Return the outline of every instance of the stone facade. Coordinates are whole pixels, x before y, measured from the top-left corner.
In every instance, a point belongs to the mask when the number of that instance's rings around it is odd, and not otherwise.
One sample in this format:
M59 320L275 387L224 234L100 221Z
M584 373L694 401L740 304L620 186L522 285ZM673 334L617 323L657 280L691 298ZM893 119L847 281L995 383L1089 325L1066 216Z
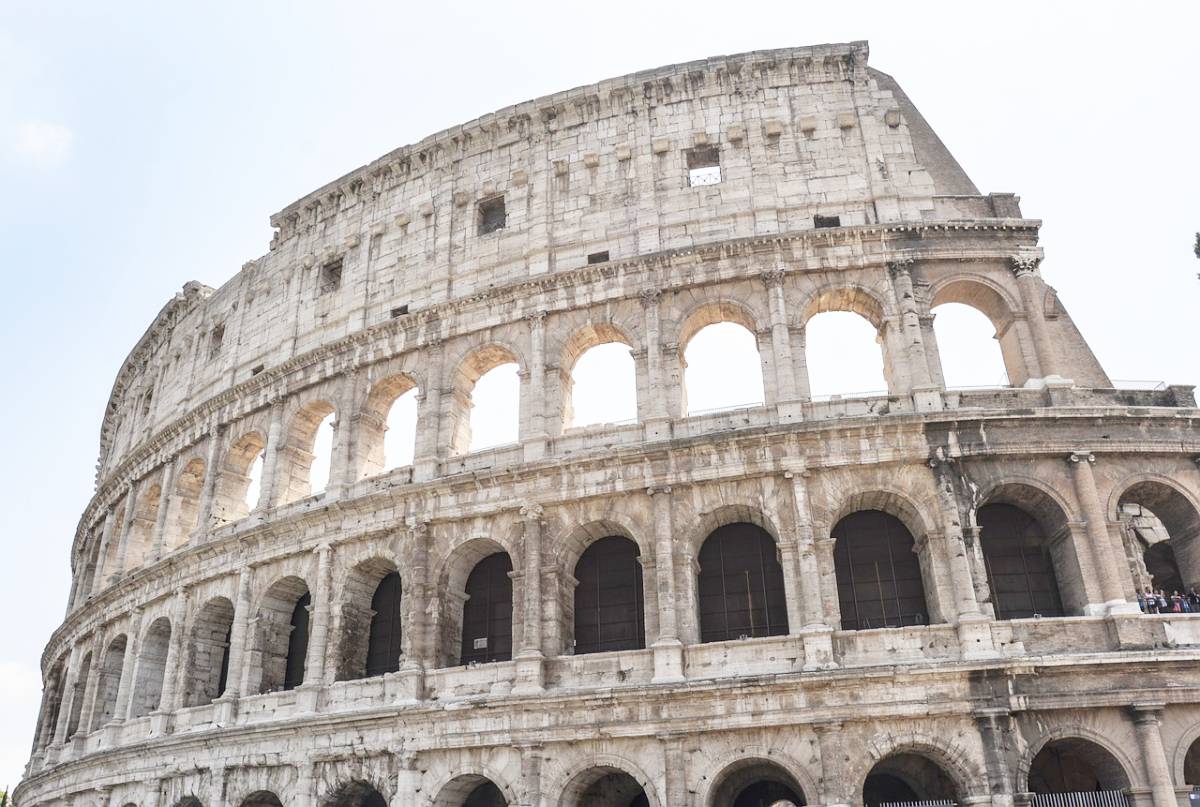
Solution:
M514 106L390 153L276 213L271 249L218 290L191 283L162 310L120 370L103 421L96 491L75 534L71 603L43 656L45 698L26 778L16 793L21 807L244 807L248 805L740 807L756 792L817 806L877 803L867 789L899 781L916 800L1009 807L1057 790L1118 790L1134 804L1173 807L1200 778L1200 616L1139 613L1134 590L1154 581L1144 553L1169 546L1183 585L1200 584L1200 434L1192 389L1115 390L1040 271L1039 222L1023 218L1014 195L981 195L893 80L869 67L865 42L720 57L617 79ZM730 524L770 541L766 563L783 581L774 628L708 642L705 544ZM623 650L577 654L576 583L584 551L609 535L636 545L645 640ZM724 320L746 325L758 339L766 403L753 408L686 416L683 350L699 328ZM863 513L892 526L916 555L921 608L873 624L845 611L858 595L844 555L848 518ZM888 394L819 400L809 394L804 324L831 309L859 312L879 330ZM929 310L944 301L971 304L994 322L1012 387L982 390L946 388ZM570 369L589 346L623 341L636 360L637 423L569 428ZM460 665L471 570L500 552L511 561L512 659ZM1063 614L1010 617L993 578L997 510L1024 524L1028 563L1045 557ZM520 442L468 452L471 390L484 371L507 361L520 365ZM393 572L401 579L399 654L391 672L365 676L377 586ZM391 402L415 387L420 398L414 462L385 471L380 447ZM330 484L313 496L309 481L316 424L335 413ZM689 167L716 161L720 182L689 185ZM244 501L253 460L264 459L258 505Z

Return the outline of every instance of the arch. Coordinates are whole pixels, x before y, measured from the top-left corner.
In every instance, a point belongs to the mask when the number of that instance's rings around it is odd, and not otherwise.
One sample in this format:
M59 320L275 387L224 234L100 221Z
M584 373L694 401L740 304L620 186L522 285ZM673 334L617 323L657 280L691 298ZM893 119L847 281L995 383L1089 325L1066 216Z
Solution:
M218 523L227 523L244 517L261 503L261 471L267 441L260 431L252 430L244 433L236 440L232 442L223 459L214 489L213 516ZM259 479L254 479L254 472L257 467Z
M255 653L250 654L250 682L258 681L257 692L293 689L303 683L306 663L311 596L306 582L299 577L289 576L276 581L265 592L256 611L258 624L255 639Z
M514 566L507 552L500 551L488 555L477 562L465 582L460 651L458 658L459 664L482 663L511 660L512 655L513 631L513 593L511 575Z
M765 387L758 341L759 328L754 313L742 303L726 300L703 302L686 313L680 325L679 358L683 383L680 392L681 416L690 416L713 410L759 405L765 401ZM704 345L703 356L690 351L694 341L706 331L723 341L718 359L712 357L718 353L712 344ZM742 383L722 386L717 379L745 372ZM707 331L724 325L736 326L741 330ZM697 396L696 382L704 385L705 393ZM736 345L739 340L746 341L744 346ZM754 352L753 359L750 354L751 346ZM741 395L738 390L748 390ZM715 392L724 388L725 393Z
M229 653L234 615L234 606L228 598L220 596L208 599L197 613L191 632L187 670L187 684L185 692L185 705L189 707L204 705L212 702L223 694L227 685Z
M1132 785L1128 766L1110 749L1092 739L1074 736L1061 736L1042 743L1031 757L1026 772L1028 791L1040 795L1079 792L1110 791L1128 792Z
M129 714L130 719L141 717L159 709L166 668L166 663L172 630L172 626L168 617L160 616L154 620L144 634L138 646L137 661Z
M433 632L437 646L437 665L442 666L454 666L460 663L463 612L467 596L466 588L468 578L478 563L488 556L497 553L513 554L520 543L513 540L511 547L503 544L493 538L480 536L469 539L452 549L438 567L436 614L439 625Z
M567 782L558 802L563 807L651 807L650 794L653 789L648 780L638 778L616 765L595 764L577 773Z
M801 307L801 323L803 330L803 348L810 395L820 398L832 395L860 395L894 391L897 387L893 375L889 352L884 338L887 306L873 291L858 285L823 286L809 296ZM823 333L831 328L837 336L836 351L828 341L834 336Z
M1189 785L1194 789L1200 786L1200 723L1185 731L1176 745L1172 763L1173 781L1181 785Z
M65 693L63 692L65 681L68 659L64 656L57 661L45 678L43 701L39 716L40 723L34 746L39 749L47 747L53 742Z
M782 571L774 538L764 529L751 523L737 522L719 527L710 534L700 548L698 582L700 641L704 643L751 637L785 635L788 631L787 608Z
M640 649L645 647L645 596L639 548L635 542L621 535L610 535L592 542L582 554L574 569L575 586L573 620L576 655L617 650Z
M411 458L414 450L416 433L415 424L401 436L391 419L401 399L408 395L419 396L420 391L414 378L406 373L394 373L375 382L368 393L361 415L357 420L355 479L367 478L410 463L400 462L395 455Z
M337 681L381 675L398 670L400 665L402 630L401 610L403 589L400 575L394 562L380 557L373 557L357 564L347 575L342 591L341 626L342 645L338 664Z
M201 457L193 457L183 467L177 477L174 487L174 503L175 513L172 525L164 539L164 550L169 551L187 543L189 537L199 526L200 506L206 472L206 463Z
M97 671L98 676L95 699L92 713L89 717L89 729L95 731L115 719L116 703L126 654L127 638L124 633L112 638L108 643L100 666Z
M497 783L495 777L474 773L459 774L441 786L432 802L432 807L506 807L516 803L511 790Z
M1065 614L1048 538L1038 521L1022 509L1014 505L996 502L982 506L975 512L992 604L998 619L1014 619L1038 616L1057 617Z
M71 709L68 719L66 738L72 738L81 727L84 695L86 691L92 664L92 653L88 652L84 656L79 665L71 695Z
M1163 555L1160 576L1169 576L1173 571L1178 573L1182 591L1200 587L1200 505L1189 491L1179 485L1177 481L1155 474L1138 474L1125 479L1114 488L1109 511L1117 520L1124 522L1131 540L1142 549L1144 564L1148 566L1155 557L1146 558L1145 552L1161 542L1161 532L1154 530L1152 524L1140 525L1134 516L1136 507L1143 511L1137 514L1157 520L1165 533L1171 553L1158 549L1158 554ZM1168 567L1172 554L1176 569ZM1164 578L1161 588L1174 581Z
M564 345L559 366L559 379L562 391L560 418L563 430L603 423L619 423L637 419L637 373L632 354L634 344L627 334L610 323L588 323L572 333ZM585 371L591 357L607 358L611 366L601 379L587 374L582 380L581 387L592 394L604 398L609 405L600 416L594 414L590 417L577 418L575 388L577 371ZM611 406L615 397L621 396L622 392L632 395L626 409L614 412ZM604 357L603 352L593 353L595 349L611 347L617 348L613 356ZM600 411L597 407L585 407L585 412ZM621 350L616 346L624 346L625 350Z
M913 535L903 521L888 512L872 509L853 512L839 519L831 534L834 540L834 561L842 629L847 631L927 624L929 611L921 568Z
M388 807L387 801L383 794L372 784L364 780L352 780L341 785L332 794L322 801L322 807Z
M476 386L483 376L504 365L516 364L518 372L525 370L515 351L508 346L497 343L489 343L478 347L466 354L458 364L451 377L450 428L449 448L452 454L464 454L474 450L472 438L473 428L472 424L473 396ZM518 399L516 408L518 422L520 415L520 403Z
M900 803L945 802L962 803L966 794L962 782L956 780L939 761L927 753L916 750L898 750L887 754L875 762L863 781L861 794L864 807L878 807L884 804Z
M707 796L702 803L707 807L775 807L780 801L802 807L807 804L806 777L802 777L794 767L786 764L776 756L748 755L729 763L714 777Z
M137 494L134 504L133 517L129 524L122 572L126 572L144 565L152 550L154 530L157 522L162 494L161 484L156 482L148 486L141 487Z
M731 524L740 523L752 524L764 531L776 541L780 533L776 520L755 504L738 503L721 505L703 513L679 530L684 537L684 544L691 553L698 553L702 545L714 531Z
M179 799L174 803L173 807L204 807L203 803L198 798L193 795L189 795Z
M890 308L881 296L873 290L858 284L828 284L817 289L806 298L801 306L800 325L805 326L811 318L821 313L836 312L845 312L857 314L867 320L877 331L883 328Z
M240 802L240 807L283 807L282 803L277 795L271 791L256 791L248 796Z
M278 478L275 484L278 491L277 504L285 504L323 492L331 480L333 458L332 443L336 439L333 435L337 428L336 409L329 400L317 399L306 403L292 416L275 466Z
M931 310L943 305L952 304L964 305L978 312L988 319L992 325L1009 382L1013 386L1023 385L1029 378L1031 373L1024 356L1018 330L1013 327L1014 313L1021 308L1007 291L987 278L977 275L956 274L939 279L930 288ZM937 328L936 316L933 327Z

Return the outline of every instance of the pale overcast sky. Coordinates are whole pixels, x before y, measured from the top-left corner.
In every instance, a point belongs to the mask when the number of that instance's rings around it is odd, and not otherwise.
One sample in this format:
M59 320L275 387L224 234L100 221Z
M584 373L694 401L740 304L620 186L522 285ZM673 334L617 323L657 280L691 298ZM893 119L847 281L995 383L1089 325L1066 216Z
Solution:
M64 615L71 538L92 489L101 413L119 364L167 299L192 278L216 287L268 247L268 215L324 183L400 145L516 102L625 73L719 54L868 38L872 65L895 76L982 191L1018 192L1025 215L1044 219L1045 272L1112 378L1198 383L1196 311L1200 290L1191 244L1200 221L1198 4L904 3L498 3L217 2L191 5L155 2L54 3L2 0L0 14L0 261L8 309L0 324L4 356L3 422L9 430L9 461L1 468L4 614L0 648L0 784L16 783L28 754L40 692L38 662L45 640Z

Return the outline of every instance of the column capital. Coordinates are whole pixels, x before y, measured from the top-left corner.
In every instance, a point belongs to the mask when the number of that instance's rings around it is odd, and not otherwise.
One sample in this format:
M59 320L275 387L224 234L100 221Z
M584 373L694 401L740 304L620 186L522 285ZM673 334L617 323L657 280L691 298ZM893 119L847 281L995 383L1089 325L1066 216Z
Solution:
M646 288L639 292L640 303L645 307L656 306L661 296L661 290L656 288Z
M898 254L886 260L886 265L889 272L893 277L904 275L909 275L914 264L915 260L912 256L904 254Z
M428 517L422 516L408 515L405 520L405 525L409 531L416 535L424 535L428 533L431 527L431 521Z
M331 544L327 542L323 542L313 549L313 553L319 556L326 556L331 552L332 548Z
M1036 251L1028 252L1023 252L1010 256L1009 261L1010 268L1014 275L1019 278L1026 276L1033 276L1037 274L1039 266L1043 256L1041 250L1037 249Z
M527 313L524 318L529 321L534 328L539 328L543 326L547 314L547 310L538 310Z
M659 494L670 494L672 490L671 485L662 485L660 486L647 486L646 491L647 495L652 496Z
M1072 452L1066 459L1070 464L1087 463L1094 463L1096 459L1095 455L1093 453L1086 451Z
M1137 702L1132 704L1128 708L1136 723L1140 724L1153 722L1157 723L1160 719L1166 706L1166 702Z
M774 288L782 285L785 277L785 270L780 265L766 270L761 273L761 278L764 284L769 288Z
M528 502L520 506L519 511L521 518L528 522L541 522L544 514L544 508L538 503Z

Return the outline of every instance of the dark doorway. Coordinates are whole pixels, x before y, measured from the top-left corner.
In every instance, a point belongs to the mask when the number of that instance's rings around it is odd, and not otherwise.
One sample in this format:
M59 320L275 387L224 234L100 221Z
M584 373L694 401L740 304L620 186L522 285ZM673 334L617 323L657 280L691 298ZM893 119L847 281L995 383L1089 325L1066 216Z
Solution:
M1029 618L1036 615L1054 617L1064 615L1057 579L1045 537L1039 523L1023 510L1009 504L991 504L978 509L977 518L991 595L997 619Z
M311 594L306 591L297 601L291 616L291 630L289 634L283 690L291 690L302 684L304 680L307 650L308 646Z
M402 646L401 606L402 588L400 575L393 571L384 576L372 597L371 608L374 613L370 622L366 668L366 677L382 675L399 669Z
M899 519L876 509L849 514L835 526L832 535L835 540L834 556L842 629L855 630L927 624L926 603L919 561L915 553L913 536Z
M475 566L467 580L465 592L467 596L463 611L460 663L464 664L511 660L512 653L512 582L509 575L513 568L508 553L498 552L484 558Z
M735 523L718 528L705 541L699 553L699 594L701 642L712 642L749 637L783 635L788 632L787 610L782 571L773 538L763 529L750 523Z
M643 648L645 644L643 579L637 544L624 536L609 536L598 540L588 547L575 567L574 575L576 579L574 620L576 655L599 652Z
M1169 541L1162 541L1148 547L1143 554L1146 569L1151 578L1151 583L1155 591L1164 591L1168 596L1176 591L1185 592L1184 586L1173 548Z
M733 803L733 807L771 807L781 801L789 802L797 807L803 807L804 801L802 797L784 783L772 781L758 781L741 790Z
M463 803L463 807L508 807L508 803L500 790L496 785L489 781L478 786L471 792Z

